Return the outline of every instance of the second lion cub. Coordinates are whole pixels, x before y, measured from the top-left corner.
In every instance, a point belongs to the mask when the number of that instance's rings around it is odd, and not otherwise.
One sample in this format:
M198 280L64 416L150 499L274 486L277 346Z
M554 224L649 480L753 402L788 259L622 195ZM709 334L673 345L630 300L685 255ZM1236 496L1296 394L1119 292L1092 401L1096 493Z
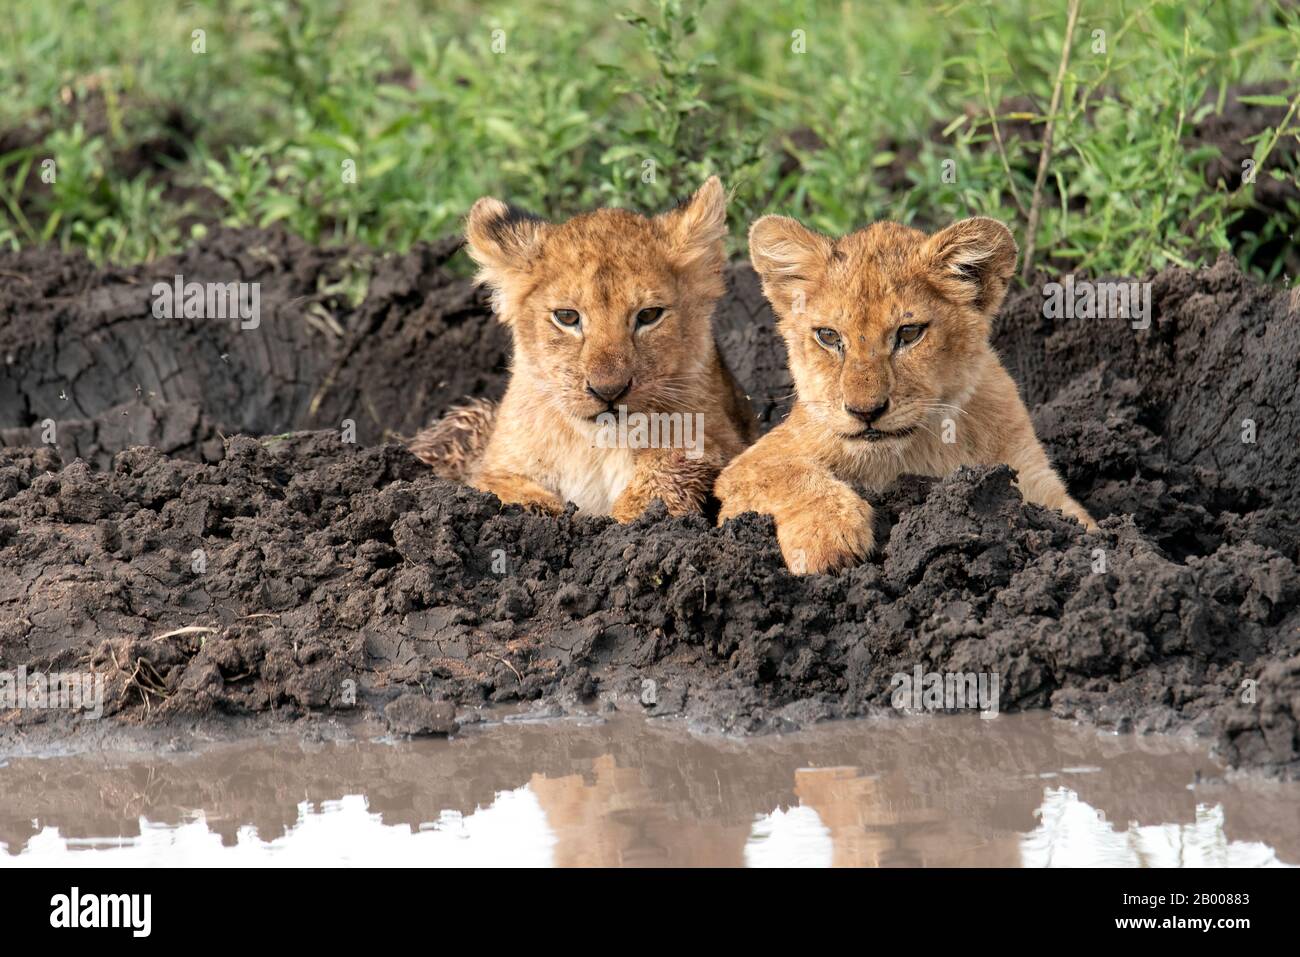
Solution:
M1017 470L1019 487L1025 500L1059 509L1092 529L1096 523L1068 493L1041 446L1016 387L989 344L991 321L1003 302L1017 257L1016 243L1006 226L989 218L965 219L931 236L894 223L878 223L838 240L814 233L788 217L767 216L754 223L750 233L750 255L787 347L798 398L788 418L736 459L721 474L715 492L722 504L719 521L750 511L774 515L782 554L793 572L813 573L836 569L865 557L874 547L872 508L849 484L880 490L905 473L942 476L965 464L1008 464Z

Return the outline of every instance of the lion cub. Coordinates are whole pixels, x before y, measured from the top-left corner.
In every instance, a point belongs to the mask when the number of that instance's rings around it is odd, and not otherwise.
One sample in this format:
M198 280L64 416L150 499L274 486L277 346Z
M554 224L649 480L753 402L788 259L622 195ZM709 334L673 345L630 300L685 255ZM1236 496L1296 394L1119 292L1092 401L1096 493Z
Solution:
M963 220L931 236L894 223L879 223L837 240L816 234L788 217L767 216L753 224L750 234L751 260L777 316L798 393L789 417L736 459L721 474L715 492L723 504L719 521L750 511L774 515L782 554L792 571L809 574L835 569L864 558L874 547L872 507L849 486L853 482L878 491L905 473L941 476L964 464L1008 464L1017 470L1020 490L1025 500L1059 509L1092 529L1096 523L1068 494L1038 441L1017 388L988 343L992 320L1004 299L1017 257L1017 246L1005 225L986 217Z
M480 268L477 280L493 289L494 311L512 328L513 370L507 392L496 409L482 402L457 409L412 440L411 449L444 477L461 478L506 502L556 514L572 501L584 512L632 521L658 497L674 516L702 510L722 466L746 447L756 434L753 413L716 347L712 324L713 307L724 290L725 193L716 176L676 209L650 219L621 209L601 209L554 225L523 214L490 197L478 200L467 218L468 251Z

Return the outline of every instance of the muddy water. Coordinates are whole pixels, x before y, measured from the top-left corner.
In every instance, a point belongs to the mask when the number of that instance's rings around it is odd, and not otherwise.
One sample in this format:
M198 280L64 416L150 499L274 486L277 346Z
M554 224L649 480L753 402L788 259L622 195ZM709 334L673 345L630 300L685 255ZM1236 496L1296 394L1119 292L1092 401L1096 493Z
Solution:
M1107 735L1033 715L840 722L797 734L744 740L694 736L678 726L629 719L496 724L446 740L304 743L297 738L215 746L177 755L101 754L53 758L15 758L0 766L0 864L268 864L878 866L1250 866L1300 863L1300 785L1250 780L1224 782L1202 748L1177 739Z

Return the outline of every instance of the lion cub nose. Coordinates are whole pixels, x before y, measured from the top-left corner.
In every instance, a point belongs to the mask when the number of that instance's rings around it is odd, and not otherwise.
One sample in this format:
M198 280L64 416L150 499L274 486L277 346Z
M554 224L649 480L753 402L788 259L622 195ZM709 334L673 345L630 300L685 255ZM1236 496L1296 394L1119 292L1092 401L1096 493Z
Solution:
M889 406L889 400L887 397L883 402L871 409L866 409L853 407L846 405L845 411L865 424L871 425L886 412Z
M586 386L588 392L598 399L610 404L614 403L629 391L631 384L631 377L625 380L587 381Z

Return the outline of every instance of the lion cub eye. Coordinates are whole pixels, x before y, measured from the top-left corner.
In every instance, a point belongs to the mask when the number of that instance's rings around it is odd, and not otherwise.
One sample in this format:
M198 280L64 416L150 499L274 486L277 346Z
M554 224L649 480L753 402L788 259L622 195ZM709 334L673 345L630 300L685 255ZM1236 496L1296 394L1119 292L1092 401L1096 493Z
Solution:
M818 328L814 330L815 338L819 344L826 348L837 352L841 349L842 341L839 333L834 330L827 328Z
M927 328L927 324L907 324L899 327L896 334L896 348L900 346L913 344L922 338Z
M647 327L656 323L663 315L665 311L665 307L648 307L638 311L635 318L637 328Z
M556 323L567 328L571 328L577 325L580 317L578 311L571 309L559 309L553 311L552 316Z

